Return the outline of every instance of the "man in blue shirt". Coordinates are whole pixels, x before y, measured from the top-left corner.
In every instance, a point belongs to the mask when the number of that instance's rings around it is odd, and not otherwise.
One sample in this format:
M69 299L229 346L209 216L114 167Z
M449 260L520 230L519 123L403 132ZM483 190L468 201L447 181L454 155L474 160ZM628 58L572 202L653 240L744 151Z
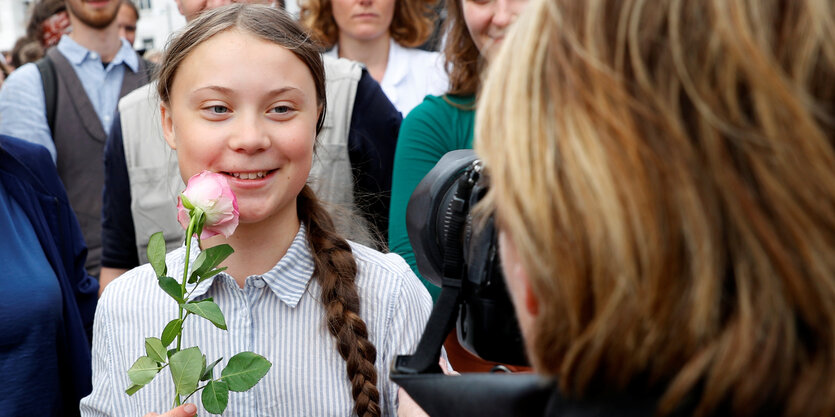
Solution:
M88 2L81 0L66 0L72 33L63 36L57 46L46 53L52 69L53 89L48 97L44 91L44 80L37 64L26 64L9 76L0 92L0 132L42 145L48 149L63 181L90 251L86 267L91 275L98 276L101 249L100 238L101 194L103 186L103 147L111 126L119 98L147 81L147 71L144 63L125 40L119 38L115 19L120 5L120 0L108 0L101 2ZM54 105L54 117L48 120L47 109Z

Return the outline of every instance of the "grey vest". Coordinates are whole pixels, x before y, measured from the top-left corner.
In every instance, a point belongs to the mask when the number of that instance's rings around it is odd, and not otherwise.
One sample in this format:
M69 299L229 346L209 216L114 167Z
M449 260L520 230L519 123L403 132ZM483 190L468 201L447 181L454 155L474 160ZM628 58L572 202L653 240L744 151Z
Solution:
M57 159L57 169L67 191L70 203L78 219L88 250L86 268L91 275L98 276L101 262L101 218L104 169L103 162L103 149L107 137L95 110L86 93L71 64L55 47L46 52L54 64L56 76L55 126L53 139L55 144ZM121 88L120 97L147 82L145 63L140 59L139 69L135 73L126 67Z
M176 204L178 194L186 188L180 175L176 154L166 144L162 132L158 97L155 84L150 84L132 92L119 101L125 157L129 175L131 198L131 212L133 217L137 251L141 263L147 263L146 249L149 237L154 233L163 231L168 252L182 245L184 232L177 220ZM364 224L345 215L354 211L353 178L348 152L348 137L354 101L362 67L353 61L325 57L327 109L322 129L318 136L318 145L308 181L319 198L326 203L339 230L349 239L363 243L370 243Z

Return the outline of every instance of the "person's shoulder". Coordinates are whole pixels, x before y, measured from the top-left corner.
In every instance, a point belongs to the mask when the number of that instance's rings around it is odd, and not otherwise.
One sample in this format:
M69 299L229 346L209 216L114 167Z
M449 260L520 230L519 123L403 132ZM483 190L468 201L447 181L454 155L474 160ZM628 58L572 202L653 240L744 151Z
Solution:
M322 55L323 63L326 75L326 81L332 81L346 78L358 80L362 72L363 67L361 63L344 58L339 58L326 55Z
M29 183L42 191L58 196L63 194L63 188L52 161L51 154L44 146L14 137L4 135L0 135L0 152L3 156L0 165L4 171L12 172L21 180Z
M404 126L417 121L431 121L433 125L442 125L446 126L454 116L462 111L458 106L459 102L458 96L442 95L427 95L422 102L412 109L404 120Z
M402 257L395 253L383 253L377 250L356 242L350 242L353 253L358 266L364 266L373 268L386 275L401 275L405 273L411 273L411 269Z
M11 156L25 165L33 169L38 169L39 167L52 168L52 165L47 165L46 162L51 163L51 157L49 151L43 146L14 137L4 135L0 135L0 149L4 150Z
M3 83L4 89L10 83L13 85L21 83L25 83L40 82L40 72L35 62L30 62L19 67L12 71Z
M120 113L129 113L143 109L150 109L153 111L158 111L159 99L156 89L156 82L151 82L135 89L120 99L118 105Z
M383 253L358 243L350 242L358 270L358 284L365 288L377 298L386 298L390 296L400 297L403 292L418 293L426 291L419 279L405 260L398 253Z

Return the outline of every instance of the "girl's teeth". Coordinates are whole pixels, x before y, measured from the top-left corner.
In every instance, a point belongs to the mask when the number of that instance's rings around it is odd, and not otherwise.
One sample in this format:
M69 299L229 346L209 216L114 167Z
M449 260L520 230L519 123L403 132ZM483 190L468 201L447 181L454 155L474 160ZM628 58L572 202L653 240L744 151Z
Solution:
M266 171L259 171L261 172L241 173L232 173L231 175L237 178L244 179L255 179L262 178L266 175Z

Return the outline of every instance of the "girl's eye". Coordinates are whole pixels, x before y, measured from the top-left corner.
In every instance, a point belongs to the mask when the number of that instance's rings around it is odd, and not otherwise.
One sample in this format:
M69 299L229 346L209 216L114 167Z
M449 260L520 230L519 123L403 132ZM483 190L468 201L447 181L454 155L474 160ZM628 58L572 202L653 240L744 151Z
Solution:
M270 110L274 113L283 114L289 113L292 109L288 106L277 106L273 108Z
M208 109L212 112L218 114L223 114L228 112L228 108L226 106L218 105L213 105Z

